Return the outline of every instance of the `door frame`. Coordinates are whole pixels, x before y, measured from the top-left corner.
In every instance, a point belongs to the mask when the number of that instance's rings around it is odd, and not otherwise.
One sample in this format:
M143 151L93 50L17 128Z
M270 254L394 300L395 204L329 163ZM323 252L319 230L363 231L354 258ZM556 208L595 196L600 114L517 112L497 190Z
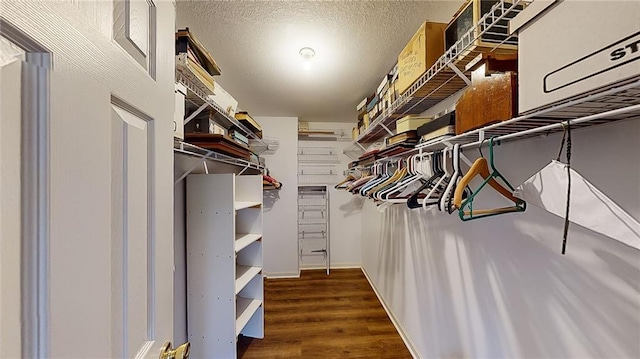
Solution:
M20 282L21 349L22 357L39 358L49 357L48 317L49 265L49 173L49 73L53 66L51 52L0 16L0 35L24 50L27 65L35 70L22 71L21 116L21 204L20 273L16 273Z

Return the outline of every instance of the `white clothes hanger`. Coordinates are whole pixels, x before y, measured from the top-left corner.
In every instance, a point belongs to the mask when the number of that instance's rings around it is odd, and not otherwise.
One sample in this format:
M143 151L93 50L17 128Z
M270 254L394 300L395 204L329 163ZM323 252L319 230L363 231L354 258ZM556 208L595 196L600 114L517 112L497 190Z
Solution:
M445 186L446 182L449 178L449 173L446 165L447 153L451 150L448 148L444 148L442 155L442 161L440 161L440 164L444 172L444 173L428 193L426 197L423 199L422 204L423 209L427 209L427 206L435 204L439 204L439 200L437 203L430 202L427 200L431 199L435 192Z
M453 147L452 152L452 161L453 173L449 182L438 203L438 209L441 211L445 211L449 213L454 212L448 207L449 198L452 196L454 188L459 181L462 176L460 165L460 146L457 142Z

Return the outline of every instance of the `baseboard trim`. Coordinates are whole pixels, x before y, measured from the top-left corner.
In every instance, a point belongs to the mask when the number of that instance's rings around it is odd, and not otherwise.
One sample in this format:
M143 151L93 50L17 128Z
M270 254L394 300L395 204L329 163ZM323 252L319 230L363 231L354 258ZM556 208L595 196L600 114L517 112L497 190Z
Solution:
M419 353L416 348L406 334L404 329L389 309L389 307L376 288L376 287L363 266L361 269L370 285L383 307L399 334L408 349L410 353L414 359L420 358Z
M346 263L344 264L338 264L332 265L330 266L330 270L335 269L361 269L361 265L353 264ZM301 265L300 270L326 270L326 266L314 265L310 265L308 266L302 266Z
M300 277L300 273L299 271L297 272L291 272L271 273L265 274L264 277L268 279L277 279L294 278L298 278Z

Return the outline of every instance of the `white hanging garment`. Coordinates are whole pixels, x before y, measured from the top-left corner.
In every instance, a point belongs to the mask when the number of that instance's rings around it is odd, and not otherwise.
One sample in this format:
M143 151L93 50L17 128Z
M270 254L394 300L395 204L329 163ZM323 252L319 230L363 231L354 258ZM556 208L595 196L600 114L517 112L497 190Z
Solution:
M569 221L619 241L629 246L640 249L640 223L626 212L573 169L570 169L571 174L570 212ZM565 214L567 198L567 184L568 180L566 164L552 159L552 162L528 179L515 190L514 195L530 204L537 206L563 218Z

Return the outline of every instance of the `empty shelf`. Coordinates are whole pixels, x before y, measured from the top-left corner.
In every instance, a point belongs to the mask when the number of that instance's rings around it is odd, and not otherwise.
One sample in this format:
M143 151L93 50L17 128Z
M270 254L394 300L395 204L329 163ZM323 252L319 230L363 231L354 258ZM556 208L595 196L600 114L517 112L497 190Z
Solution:
M257 275L262 271L262 267L256 267L236 265L236 279L235 283L236 289L236 295Z
M259 308L262 304L262 300L258 299L250 299L239 297L237 297L236 304L236 336L240 334L253 315Z
M259 234L251 234L238 233L236 236L235 247L235 251L236 253L240 251L254 242L261 239L263 235Z
M258 207L262 205L262 203L260 202L246 202L242 201L244 202L235 202L235 210L239 210L247 208L256 207Z

